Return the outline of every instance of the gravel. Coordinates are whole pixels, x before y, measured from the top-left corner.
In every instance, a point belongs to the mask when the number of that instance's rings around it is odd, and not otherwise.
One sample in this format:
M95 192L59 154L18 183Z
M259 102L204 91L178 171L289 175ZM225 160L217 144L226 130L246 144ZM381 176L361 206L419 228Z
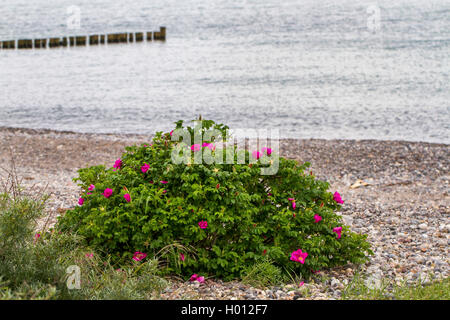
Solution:
M355 232L367 234L375 254L368 263L360 266L349 265L331 270L323 270L303 285L291 284L282 287L262 289L251 287L238 282L224 282L218 279L208 279L203 283L176 280L161 294L161 299L296 299L339 299L346 284L350 282L356 270L367 276L367 285L380 286L380 279L387 277L400 283L404 280L410 283L419 280L427 284L430 275L436 278L448 277L449 268L450 220L449 182L450 152L449 145L402 141L348 140L299 140L287 139L280 142L280 154L286 157L311 162L313 175L330 183L330 191L338 190L345 201L341 213L344 220ZM50 225L55 222L55 217L76 204L80 190L72 180L79 168L99 164L112 165L124 150L125 146L135 143L149 142L150 137L135 135L120 135L86 134L40 130L0 128L0 167L9 171L12 156L23 186L29 190L44 189L51 195L47 205L48 217L40 223ZM0 169L0 179L5 179L7 172Z

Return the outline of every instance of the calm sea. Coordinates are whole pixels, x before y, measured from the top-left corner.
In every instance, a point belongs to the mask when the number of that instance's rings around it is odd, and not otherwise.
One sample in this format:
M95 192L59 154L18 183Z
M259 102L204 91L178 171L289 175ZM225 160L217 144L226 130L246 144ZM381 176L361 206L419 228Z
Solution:
M385 139L450 143L450 1L414 0L403 1L231 0L58 0L0 0L0 40L156 30L161 26L167 26L167 42L162 42L38 50L0 51L0 126L55 129L83 132L145 133L170 129L177 119L191 120L201 115L236 128L278 128L282 137L302 138ZM71 29L67 22L76 13L71 6L76 6L80 11L80 26L78 30Z

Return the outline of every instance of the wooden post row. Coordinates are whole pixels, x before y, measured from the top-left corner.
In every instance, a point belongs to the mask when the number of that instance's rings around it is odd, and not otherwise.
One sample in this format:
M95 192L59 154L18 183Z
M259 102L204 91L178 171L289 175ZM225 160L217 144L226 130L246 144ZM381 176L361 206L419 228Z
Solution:
M77 36L72 36L60 38L38 39L31 40L29 39L21 39L17 41L17 49L32 49L33 47L37 49L46 48L55 48L60 46L67 47L68 45L73 46L85 46L89 41L89 45L95 45L109 43L123 43L142 42L144 39L144 32L138 32L134 33L120 33L103 35ZM166 28L161 26L159 32L147 32L146 37L147 41L158 40L165 41L166 37ZM0 41L0 49L16 49L16 40L8 40L6 41Z

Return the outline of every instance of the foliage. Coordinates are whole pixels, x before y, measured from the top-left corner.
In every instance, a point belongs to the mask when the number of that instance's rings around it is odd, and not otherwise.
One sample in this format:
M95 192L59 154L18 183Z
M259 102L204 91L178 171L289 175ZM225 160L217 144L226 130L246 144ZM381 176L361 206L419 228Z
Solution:
M151 144L128 147L115 168L96 166L79 170L79 176L76 180L82 189L83 204L68 212L59 220L58 229L77 233L85 237L89 244L113 255L115 263L129 261L135 251L145 252L154 256L163 248L177 243L181 245L162 258L167 271L185 276L202 273L228 279L239 277L245 271L266 255L279 268L287 267L306 277L316 270L350 263L359 263L366 261L371 252L366 236L351 232L336 213L340 206L333 198L333 194L327 191L329 184L316 178L308 172L309 163L299 164L295 161L276 156L267 152L255 163L249 163L253 154L234 146L234 163L211 163L196 164L195 160L200 152L189 153L186 164L174 164L171 157L173 150L188 150L190 146L171 138L171 133L157 132ZM227 127L209 120L202 120L202 127L186 127L190 134L199 133L209 138L215 129L224 135ZM223 157L220 139L213 136L202 142L215 144L218 148L202 147L203 153ZM270 160L279 161L279 171L273 175L261 175L260 171ZM291 253L299 249L309 254L303 264L289 259ZM340 240L333 231L334 227L343 227ZM246 163L238 165L237 158L245 154ZM112 188L112 195L105 198L104 191ZM323 219L316 224L314 215L320 215ZM206 229L199 226L201 221L207 221ZM183 128L183 121L178 121L177 129Z
M279 285L282 283L288 282L289 279L282 269L273 264L268 258L264 258L249 267L244 268L242 276L242 283L250 285L254 287L263 288Z
M143 263L131 261L123 266L121 270L117 271L108 260L101 260L101 255L88 248L83 238L75 234L61 233L51 230L36 232L38 219L44 215L44 205L47 197L37 194L33 197L23 195L15 180L9 180L13 186L9 186L0 195L0 299L129 299L147 299L156 298L167 282L157 275L158 263L156 259L152 259ZM67 289L66 281L68 276L66 268L73 265L79 266L81 271L81 288L72 290Z

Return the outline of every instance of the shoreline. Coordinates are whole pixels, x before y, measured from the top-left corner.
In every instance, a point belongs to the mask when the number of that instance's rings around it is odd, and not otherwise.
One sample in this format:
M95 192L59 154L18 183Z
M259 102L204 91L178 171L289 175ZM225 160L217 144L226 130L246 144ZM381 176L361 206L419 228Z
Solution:
M68 130L58 130L43 128L37 128L37 129L21 127L14 127L0 126L0 133L37 135L62 136L73 136L77 138L88 137L106 137L122 139L142 139L145 137L151 138L154 134L128 133L114 133L100 132L96 133L92 132L80 132ZM394 139L390 140L376 139L338 139L334 138L330 139L316 138L280 138L280 140L304 140L308 141L312 140L323 141L346 141L369 142L382 142L405 143L414 143L445 146L450 146L450 143L407 140L402 140Z
M450 241L450 145L422 142L363 140L280 139L280 155L300 162L309 161L315 177L330 182L330 191L338 190L345 200L341 213L345 223L355 232L367 234L375 254L368 263L360 267L350 266L321 272L325 277L322 282L306 283L313 299L338 299L345 285L358 270L374 279L388 278L400 282L405 280L411 283L424 278L430 273L437 278L448 277L450 262L448 252ZM125 146L135 143L149 142L150 137L144 135L90 134L42 129L0 128L0 168L7 169L13 156L18 174L26 190L47 188L50 198L47 203L48 223L54 223L56 216L75 206L78 200L79 188L72 180L76 175L76 170L83 167L102 164L111 166L124 150ZM249 291L254 290L256 299L295 299L295 293L287 289L260 291L253 288L241 290L242 283L223 283L219 280L207 280L208 290L190 283L177 282L163 294L162 299L192 298L197 299L248 299ZM358 179L367 182L367 186L353 187ZM4 180L6 172L0 169L0 181Z

